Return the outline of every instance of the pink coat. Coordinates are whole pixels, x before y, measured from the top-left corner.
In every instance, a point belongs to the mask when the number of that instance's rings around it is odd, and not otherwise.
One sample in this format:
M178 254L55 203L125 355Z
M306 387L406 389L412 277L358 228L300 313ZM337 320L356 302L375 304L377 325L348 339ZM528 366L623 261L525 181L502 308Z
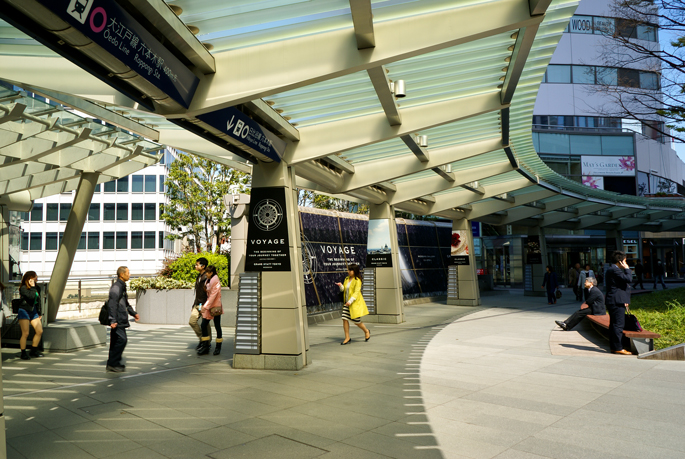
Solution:
M207 299L206 303L202 305L202 317L206 319L211 319L214 317L209 312L211 308L217 307L221 307L221 314L224 314L221 299L221 285L218 276L214 275L207 283Z

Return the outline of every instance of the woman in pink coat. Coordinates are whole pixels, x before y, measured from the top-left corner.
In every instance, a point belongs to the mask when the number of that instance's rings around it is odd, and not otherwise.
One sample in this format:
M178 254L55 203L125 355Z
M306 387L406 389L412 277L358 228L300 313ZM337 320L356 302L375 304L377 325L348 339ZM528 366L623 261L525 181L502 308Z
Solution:
M209 353L211 345L210 346L209 325L212 319L216 330L216 343L214 355L220 355L222 343L221 316L224 313L221 301L221 286L220 281L214 266L208 266L205 271L207 278L205 287L207 294L207 301L202 306L201 312L202 318L201 328L202 332L201 345L197 352L200 355L205 355Z

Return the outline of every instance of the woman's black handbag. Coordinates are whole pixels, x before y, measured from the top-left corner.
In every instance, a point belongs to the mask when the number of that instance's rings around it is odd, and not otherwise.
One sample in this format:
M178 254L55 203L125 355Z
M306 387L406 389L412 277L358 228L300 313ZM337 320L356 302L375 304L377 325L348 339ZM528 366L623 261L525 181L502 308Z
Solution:
M19 311L25 303L25 300L22 298L16 298L11 301L11 305L13 314L18 314Z
M557 289L556 292L556 298L559 299L562 297L562 293L560 289Z

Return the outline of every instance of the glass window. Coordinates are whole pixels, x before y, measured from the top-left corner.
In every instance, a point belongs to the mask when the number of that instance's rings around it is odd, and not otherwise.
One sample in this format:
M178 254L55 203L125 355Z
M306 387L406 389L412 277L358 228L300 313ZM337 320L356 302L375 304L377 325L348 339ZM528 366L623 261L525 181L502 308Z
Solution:
M46 235L46 245L45 249L48 250L57 250L58 246L58 236L57 232L47 232Z
M30 218L32 222L39 222L43 221L43 204L41 203L34 203L33 207L30 213Z
M143 191L143 180L144 180L142 175L133 175L132 178L132 192L137 193L142 193Z
M593 17L594 27L595 34L613 35L616 27L616 22L614 18Z
M640 72L639 74L640 82L640 86L642 89L655 90L659 89L658 79L658 75L653 72Z
M154 193L156 190L156 176L154 175L146 175L145 178L145 192L148 193Z
M30 245L29 249L33 251L38 251L42 250L42 238L43 234L39 232L34 232L30 233Z
M534 131L532 135L533 137L533 142L536 152L540 152L539 139L539 134L535 132ZM161 213L161 209L160 210L160 214L162 214ZM160 215L160 220L161 218L161 216L162 215Z
M598 118L597 120L598 126L607 129L609 128L614 129L621 129L621 119L619 118Z
M104 192L107 193L114 193L116 190L116 181L112 181L104 183Z
M25 222L28 221L29 221L29 213L27 212L19 212L21 221Z
M145 207L145 220L152 221L156 220L156 205L153 203L146 203L144 207Z
M128 193L129 189L129 176L118 179L116 182L117 182L117 192L120 193Z
M126 232L117 232L116 235L116 249L119 250L123 250L128 249L128 233Z
M571 154L576 155L601 155L602 149L600 136L594 135L571 135L570 138Z
M98 232L88 232L88 250L99 250L100 242L100 233Z
M104 221L114 221L115 219L115 204L109 203L107 204L103 204L104 212Z
M634 21L625 19L617 19L617 23L616 26L618 35L625 38L637 38L636 26Z
M159 203L159 219L160 221L163 220L163 212L164 204Z
M569 135L567 134L540 133L540 151L544 153L553 153L570 154Z
M161 175L159 177L159 192L165 192L165 188L164 177L165 176Z
M656 34L656 27L648 25L637 25L637 38L643 40L655 42L657 41Z
M139 231L133 231L135 232L131 232L131 249L142 249L143 247L143 233Z
M545 161L545 162L550 169L557 173L565 176L569 174L568 165L568 161Z
M71 204L67 203L63 204L60 204L59 207L60 221L66 221L68 220L68 216L70 212L71 208Z
M633 156L634 152L633 143L633 135L625 135L623 136L601 136L602 142L602 154L605 155L628 156Z
M63 239L64 233L65 232L59 232L58 235L58 244L61 245Z
M21 245L21 250L28 250L29 246L29 234L26 232L22 232Z
M150 232L146 231L144 234L144 249L155 249L155 233L154 231Z
M137 220L135 221L143 220L143 204L141 203L135 203L131 204L131 220Z
M104 232L103 235L103 249L108 250L113 250L115 247L115 233L113 232Z
M119 221L124 221L128 220L128 204L126 203L118 203L116 206L117 210L116 215L117 213L117 218L115 218Z
M85 250L86 248L86 233L82 233L81 235L77 249L78 250Z
M101 184L98 183L95 187L94 192L95 193L99 193L101 190Z
M163 249L164 247L165 236L164 231L159 231L158 234L158 248Z
M571 66L567 65L549 65L547 71L547 83L571 83Z
M595 84L595 66L581 66L575 65L572 67L573 75L573 84Z
M597 67L596 70L597 83L604 85L618 85L618 73L616 68L601 67Z
M89 209L88 216L88 220L91 221L99 221L100 219L100 204L98 203L91 203Z
M626 87L632 87L636 88L640 86L639 77L640 72L634 69L620 68L616 70L618 70L618 85Z
M569 23L569 31L572 33L582 33L589 34L593 33L593 25L591 16L573 16Z
M622 119L621 121L621 125L622 129L626 130L630 130L637 133L642 133L642 123L639 121L631 119Z
M565 127L573 127L573 116L565 116L549 115L548 118L549 127L552 129L562 129Z

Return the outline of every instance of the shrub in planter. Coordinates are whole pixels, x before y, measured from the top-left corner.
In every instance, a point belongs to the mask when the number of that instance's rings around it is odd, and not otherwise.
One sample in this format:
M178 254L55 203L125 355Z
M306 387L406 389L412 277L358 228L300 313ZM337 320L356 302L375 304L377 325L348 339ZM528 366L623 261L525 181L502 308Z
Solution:
M215 265L222 287L228 287L229 283L228 279L229 275L229 256L224 254L219 254L207 252L201 253L187 253L166 265L164 274L169 276L173 279L180 281L188 282L194 284L198 273L195 269L195 265L198 258L203 257L207 259L210 265Z
M129 288L137 292L141 290L161 290L184 289L190 289L194 287L194 282L180 281L175 279L158 276L154 278L143 278L145 277L131 279L129 283Z

